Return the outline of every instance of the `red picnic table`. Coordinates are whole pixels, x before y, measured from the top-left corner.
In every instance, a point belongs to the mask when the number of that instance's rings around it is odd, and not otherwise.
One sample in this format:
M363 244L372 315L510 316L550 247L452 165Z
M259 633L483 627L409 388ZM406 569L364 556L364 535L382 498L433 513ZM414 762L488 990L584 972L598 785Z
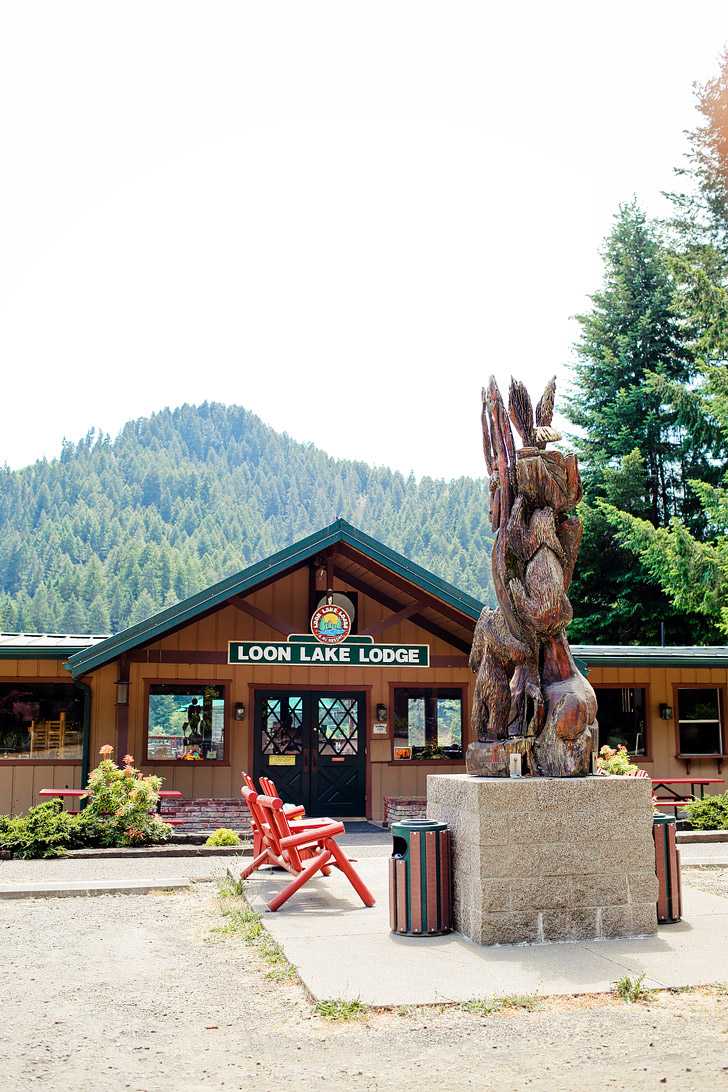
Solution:
M696 786L700 788L700 800L704 797L705 786L712 784L724 784L724 779L718 778L652 778L653 793L657 796L656 802L659 806L680 807L697 797ZM690 794L686 790L678 791L671 786L686 786L690 785ZM661 789L670 795L664 797L657 795Z
M89 795L88 789L74 789L64 788L62 789L41 789L38 794L41 798L54 798L56 797L77 799L79 801ZM180 798L182 795L180 791L174 790L163 790L158 793L159 799L157 806L157 812L161 813L161 807L162 799L169 799ZM165 817L163 821L171 825L179 825L183 821L178 819ZM68 814L78 814L78 811L69 810Z

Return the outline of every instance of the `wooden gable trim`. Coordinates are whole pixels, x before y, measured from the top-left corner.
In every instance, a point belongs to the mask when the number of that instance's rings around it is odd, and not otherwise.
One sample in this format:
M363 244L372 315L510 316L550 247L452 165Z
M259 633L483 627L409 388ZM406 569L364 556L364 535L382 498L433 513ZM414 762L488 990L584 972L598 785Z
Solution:
M410 595L415 594L422 595L427 605L435 609L445 617L458 624L464 625L464 619L475 624L475 620L452 607L436 596L429 593L412 581L400 576L371 558L367 555L362 554L342 541L338 546L338 551L341 556L369 570L374 576L387 582L397 589Z
M341 569L335 568L335 575L359 591L373 599L394 612L402 609L402 605L383 592L372 587L358 577ZM411 616L411 620L426 631L448 643L453 647L469 655L471 645L460 638L443 629L421 615L418 614Z
M410 618L429 605L423 600L417 600L396 613L388 616L364 630L360 631L360 635L373 637L394 625Z
M287 623L255 606L240 595L235 595L228 601L233 605L256 620L285 635L286 637L297 632L296 628L291 626Z

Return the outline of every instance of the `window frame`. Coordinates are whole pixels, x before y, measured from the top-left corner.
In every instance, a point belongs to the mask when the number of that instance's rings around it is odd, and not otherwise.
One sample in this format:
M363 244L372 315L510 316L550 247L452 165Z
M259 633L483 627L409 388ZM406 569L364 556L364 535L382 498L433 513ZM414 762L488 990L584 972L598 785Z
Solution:
M599 689L642 689L645 693L645 755L639 755L628 752L631 756L643 762L653 762L652 720L651 687L649 683L644 683L631 683L627 684L619 683L591 683L595 692ZM599 747L603 746L606 741L602 742L600 725L599 732ZM597 721L599 724L599 707L597 707Z
M71 685L81 701L82 721L83 726L85 703L88 699L86 695L76 687L67 677L51 676L18 677L0 676L0 685ZM54 758L33 758L30 754L25 758L0 758L0 769L10 766L21 766L25 767L38 765L47 766L82 766L83 760L83 732L82 730L81 747L81 754L78 759Z
M183 769L190 768L203 768L222 769L231 765L232 729L232 721L231 684L230 680L209 679L183 679L156 678L144 680L144 711L142 747L144 756L142 762L144 766L164 766ZM224 708L223 736L224 756L223 760L213 759L202 759L192 762L181 759L157 759L148 757L149 733L149 703L152 686L160 685L173 686L186 686L203 690L208 686L214 686L223 690Z
M689 761L701 759L716 759L721 760L728 757L726 753L726 723L725 719L726 701L726 685L712 682L690 683L679 683L673 682L673 710L675 741L675 758ZM680 690L714 690L718 692L719 704L719 724L721 751L693 753L682 752L680 742L680 727L679 694Z
M435 766L437 769L463 767L465 763L465 755L469 741L466 735L467 726L469 722L466 716L467 698L469 688L461 683L425 683L416 680L410 681L389 682L389 694L388 715L391 719L391 729L392 753L397 745L394 733L395 690L403 690L416 689L433 692L440 690L459 691L461 703L461 723L462 757L458 759L434 759L430 758L390 759L387 765L399 768L414 766Z

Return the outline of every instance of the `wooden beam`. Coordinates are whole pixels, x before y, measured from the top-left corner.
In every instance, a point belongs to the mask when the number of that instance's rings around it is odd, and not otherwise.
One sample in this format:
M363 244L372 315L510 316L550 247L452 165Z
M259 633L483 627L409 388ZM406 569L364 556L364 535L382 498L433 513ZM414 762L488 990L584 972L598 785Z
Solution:
M426 598L428 605L436 609L445 617L463 626L465 620L475 625L475 621L468 615L444 602L435 595L424 590L415 582L400 576L391 570L358 551L347 543L339 543L339 553L351 561L367 569L375 576L390 583L395 588L411 595L415 594L422 595Z
M298 632L296 628L258 608L239 595L231 596L230 602L237 607L255 619L286 636Z
M358 577L341 569L335 568L335 574L344 582L393 611L401 610L401 604L386 594L372 587ZM469 643L443 629L436 624L418 614L413 616L411 620L431 634L441 639L467 655L471 652Z
M147 649L132 650L127 654L130 663L185 664L209 664L222 665L228 663L228 652L208 651L203 651L196 649L177 650Z
M371 626L364 630L360 631L360 635L373 637L394 625L411 617L416 614L428 605L424 600L418 600L406 606L395 614L390 615L375 623Z

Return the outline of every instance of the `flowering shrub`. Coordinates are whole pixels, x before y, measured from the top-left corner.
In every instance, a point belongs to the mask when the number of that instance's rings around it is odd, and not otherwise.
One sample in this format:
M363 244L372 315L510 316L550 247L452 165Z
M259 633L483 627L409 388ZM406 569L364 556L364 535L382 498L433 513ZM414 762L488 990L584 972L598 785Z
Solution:
M101 749L102 761L89 777L88 788L91 794L89 802L81 817L88 825L96 824L100 844L108 846L136 845L167 840L171 828L156 814L162 778L153 775L145 777L133 765L133 755L124 755L124 768L117 766L110 756L114 750L107 745Z
M606 745L600 749L597 765L599 769L606 774L627 776L633 774L638 768L630 759L627 749L623 744L614 749Z

